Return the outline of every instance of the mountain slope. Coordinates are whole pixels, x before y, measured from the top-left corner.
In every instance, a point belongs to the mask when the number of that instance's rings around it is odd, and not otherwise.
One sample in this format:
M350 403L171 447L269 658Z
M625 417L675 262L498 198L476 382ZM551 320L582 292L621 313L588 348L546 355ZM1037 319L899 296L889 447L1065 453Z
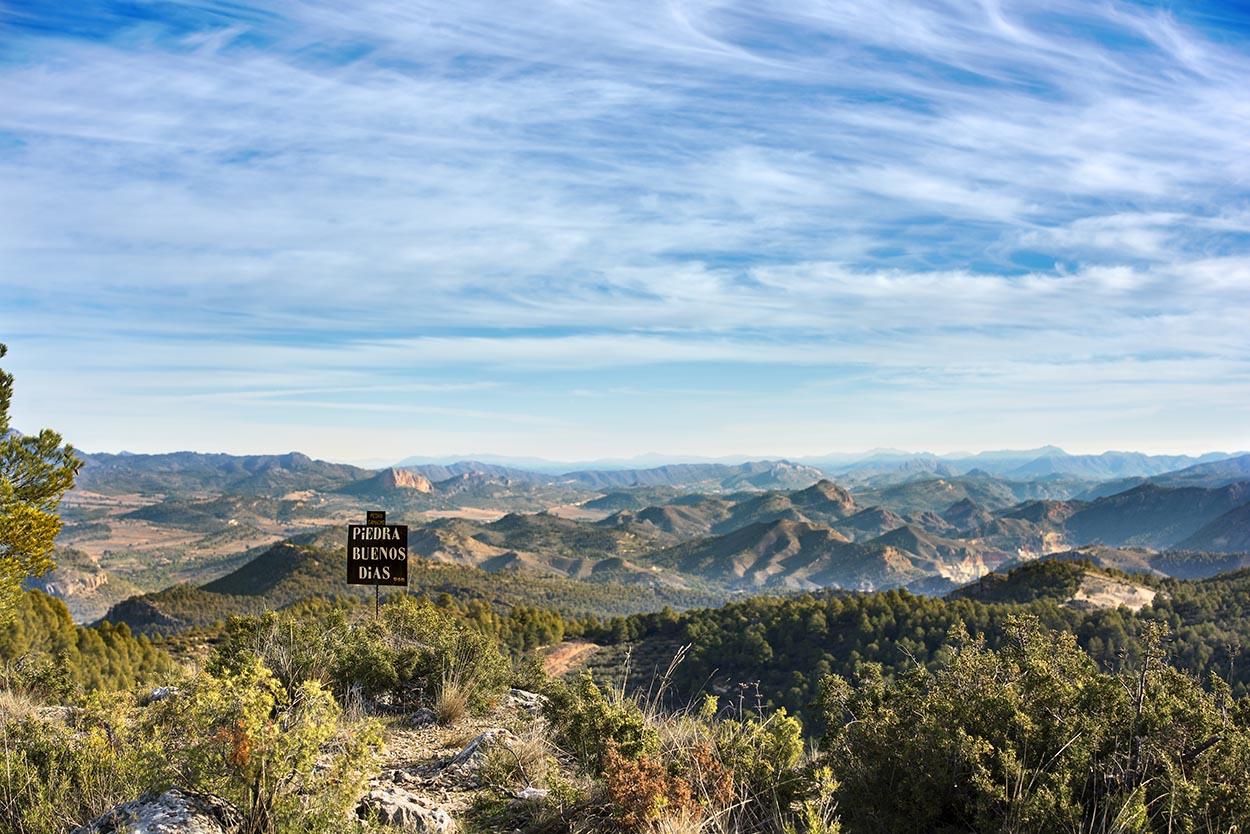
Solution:
M733 585L757 587L772 584L801 584L801 579L809 574L813 564L830 557L850 540L830 528L818 527L806 522L781 519L753 523L724 535L705 539L655 554L651 558L655 563L673 568L683 573Z
M1160 548L1171 546L1194 534L1204 525L1230 510L1250 501L1250 483L1237 483L1213 489L1194 487L1167 488L1147 483L1124 492L1096 500L1070 516L1065 524L1069 536L1075 544L1102 543L1112 545L1135 545Z
M351 482L372 475L370 471L353 466L317 460L296 452L280 455L238 456L189 452L177 452L157 455L123 454L81 454L84 464L75 485L78 489L107 494L142 492L227 492L253 494L280 494L295 490L332 490Z
M1223 486L1240 481L1250 481L1250 454L1243 454L1233 457L1201 463L1154 477L1152 481L1163 486L1193 486L1216 487Z
M966 581L983 573L1001 562L1005 555L974 546L933 536L908 525L867 541L854 542L837 530L800 520L780 519L754 523L728 533L686 543L651 555L650 561L667 568L737 588L773 588L812 589L828 587L867 590L901 586L927 577L942 576Z
M1228 553L1243 553L1250 554L1250 502L1227 512L1209 522L1176 546L1181 549Z

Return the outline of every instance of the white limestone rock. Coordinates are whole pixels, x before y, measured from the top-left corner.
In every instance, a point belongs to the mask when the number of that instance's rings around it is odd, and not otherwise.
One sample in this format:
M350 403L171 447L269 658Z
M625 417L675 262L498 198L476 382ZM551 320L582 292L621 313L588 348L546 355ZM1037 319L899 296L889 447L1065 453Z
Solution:
M393 785L382 785L374 788L361 799L356 813L363 819L376 819L387 825L415 834L451 834L456 831L456 823L446 811L430 800Z
M219 797L174 788L156 796L146 796L118 806L86 825L75 829L72 834L239 834L243 831L244 815L227 801Z

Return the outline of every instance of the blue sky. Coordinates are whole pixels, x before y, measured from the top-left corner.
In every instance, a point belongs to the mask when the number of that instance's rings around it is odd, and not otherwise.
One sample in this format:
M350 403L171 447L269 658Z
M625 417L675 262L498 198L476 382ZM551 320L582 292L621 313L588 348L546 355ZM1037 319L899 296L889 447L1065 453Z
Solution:
M21 429L54 425L84 450L302 451L339 460L487 452L575 459L657 452L666 456L797 456L884 446L941 451L1059 444L1071 450L1193 451L1250 447L1250 17L1241 3L1003 2L540 2L0 2L0 329L18 385L13 417Z

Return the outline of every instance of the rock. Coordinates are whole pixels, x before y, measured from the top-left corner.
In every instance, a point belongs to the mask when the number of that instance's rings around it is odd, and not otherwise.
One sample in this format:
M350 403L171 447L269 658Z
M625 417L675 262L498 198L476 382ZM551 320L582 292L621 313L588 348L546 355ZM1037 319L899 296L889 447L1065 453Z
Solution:
M175 687L163 686L153 688L143 699L142 703L146 705L162 701L177 695L179 690Z
M510 689L506 699L508 704L512 706L518 711L525 712L532 716L540 715L544 706L549 701L546 696L536 693L518 689Z
M436 715L432 709L426 708L421 708L414 711L404 722L406 726L414 728L428 726L436 723L437 719Z
M456 830L455 822L446 811L430 800L393 785L382 785L371 790L361 800L356 813L362 819L374 818L388 825L419 834L449 834Z
M493 728L485 731L475 738L449 762L448 767L459 767L466 770L475 771L480 769L488 750L498 744L515 740L515 736L505 728Z
M71 834L239 834L243 831L244 815L223 798L174 788L157 796L149 795L118 806L86 825L75 829Z
M76 714L77 710L73 707L62 705L55 705L51 706L39 706L35 708L36 714L42 719L46 721L58 723L68 723Z
M532 786L528 786L515 794L516 799L524 801L534 801L544 799L549 795L549 790Z

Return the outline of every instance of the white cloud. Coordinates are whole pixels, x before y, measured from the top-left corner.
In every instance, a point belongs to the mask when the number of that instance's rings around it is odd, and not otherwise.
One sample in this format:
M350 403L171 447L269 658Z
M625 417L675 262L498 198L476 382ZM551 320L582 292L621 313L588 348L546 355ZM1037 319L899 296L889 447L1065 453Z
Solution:
M1059 401L1065 378L1085 398L1112 378L1157 398L1187 389L1175 367L1244 383L1249 360L1239 324L1250 310L1247 202L1250 55L1154 10L1113 3L673 3L435 4L374 0L362 3L260 4L264 13L171 41L153 26L110 42L26 35L23 57L0 66L0 287L23 312L4 323L8 338L46 350L42 369L90 368L70 386L124 397L179 380L206 395L238 396L238 380L292 392L328 384L369 388L377 371L431 370L428 407L491 414L470 400L500 391L436 387L511 373L573 373L688 365L792 368L857 367L861 386L939 378L974 388L975 378L1044 380L1020 407ZM388 391L358 391L363 402L400 410Z

